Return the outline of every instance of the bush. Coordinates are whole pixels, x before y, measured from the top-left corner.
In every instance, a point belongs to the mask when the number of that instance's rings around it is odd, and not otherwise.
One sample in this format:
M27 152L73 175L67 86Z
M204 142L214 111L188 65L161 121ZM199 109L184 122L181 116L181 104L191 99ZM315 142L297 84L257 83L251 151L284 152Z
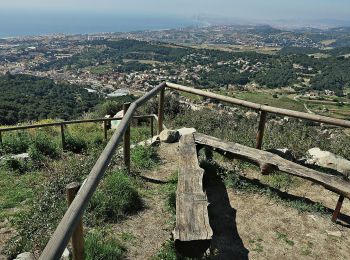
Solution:
M106 238L106 235L96 231L88 233L85 239L85 260L112 260L125 259L124 255L126 250L120 243L120 242L115 239L111 238Z
M34 137L28 151L30 156L33 161L40 162L44 157L48 157L52 159L57 159L60 155L60 150L58 144L51 140L53 139L49 137L46 134L42 133L38 133L35 138Z
M118 220L123 217L127 214L133 213L141 209L143 204L139 194L135 187L135 185L127 175L123 172L115 172L106 176L101 184L101 186L96 192L92 199L91 204L91 210L96 214L98 218L109 221Z
M164 103L164 113L171 118L173 118L177 115L182 113L183 109L183 108L180 103L179 98L175 95L170 94L166 94L165 96ZM142 112L145 114L157 114L158 112L158 100L156 99L151 99L150 101L146 103L144 107L142 108Z
M28 170L30 166L28 161L15 159L10 157L3 158L0 164L1 168L2 168L7 171L10 172L18 174L23 174Z
M6 139L5 137L1 146L0 144L0 154L14 154L25 153L27 150L29 146L30 142L30 137L28 133L24 132L17 132L6 135Z
M87 150L88 146L87 142L86 141L83 137L79 136L73 136L69 134L67 134L65 138L65 149L74 153L80 153Z
M27 251L33 252L34 250L39 251L43 249L67 209L65 190L67 184L73 182L77 182L81 183L92 167L96 158L92 157L82 159L73 156L64 161L53 161L52 169L49 173L50 178L43 183L43 189L33 201L33 206L27 211L22 212L11 220L12 224L17 232L14 237L7 241L4 253L11 259L15 258L19 253Z

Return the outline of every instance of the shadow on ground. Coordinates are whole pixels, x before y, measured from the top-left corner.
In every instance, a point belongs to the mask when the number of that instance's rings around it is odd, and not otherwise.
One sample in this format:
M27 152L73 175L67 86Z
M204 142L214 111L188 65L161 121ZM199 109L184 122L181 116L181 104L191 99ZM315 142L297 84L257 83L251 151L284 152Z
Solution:
M236 210L231 207L226 188L219 176L204 165L206 173L203 180L207 195L210 204L208 208L209 218L210 224L213 230L213 239L211 245L211 252L214 256L213 259L248 259L248 255L249 251L245 248L243 243L238 233L236 225Z

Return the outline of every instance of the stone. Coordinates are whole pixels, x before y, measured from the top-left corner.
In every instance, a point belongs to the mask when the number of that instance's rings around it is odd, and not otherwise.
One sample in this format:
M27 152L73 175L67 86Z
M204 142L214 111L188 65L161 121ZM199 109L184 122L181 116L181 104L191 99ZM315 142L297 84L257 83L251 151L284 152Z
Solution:
M258 117L258 113L250 111L249 111L245 113L245 117L248 119L254 119Z
M0 157L0 161L3 160L5 160L7 158L19 160L23 160L25 161L30 159L28 158L30 158L28 153L24 153L15 155L7 156Z
M330 231L326 230L326 233L331 236L337 237L341 238L339 237L342 237L342 235L341 231Z
M346 177L350 177L350 161L349 161L342 157L334 154L328 151L323 151L319 148L313 148L308 150L306 163L309 164L315 165L326 168L332 169L342 174Z
M179 135L180 133L180 137L187 134L192 134L196 132L196 129L194 128L180 128L182 129L178 129Z
M35 258L33 254L29 252L26 252L22 253L18 255L17 256L15 259L16 260L35 260Z
M271 148L273 149L268 149L267 151L275 154L287 160L291 161L295 161L296 159L293 154L292 151L286 148L280 149L279 148L277 149Z
M61 257L61 260L69 260L70 258L70 252L67 247L66 249L65 247L65 249Z
M316 222L318 221L317 217L314 215L308 215L310 218Z
M174 143L178 141L180 137L180 135L178 131L176 130L171 130L167 129L165 130L164 130L160 133L159 138L161 142L170 143Z

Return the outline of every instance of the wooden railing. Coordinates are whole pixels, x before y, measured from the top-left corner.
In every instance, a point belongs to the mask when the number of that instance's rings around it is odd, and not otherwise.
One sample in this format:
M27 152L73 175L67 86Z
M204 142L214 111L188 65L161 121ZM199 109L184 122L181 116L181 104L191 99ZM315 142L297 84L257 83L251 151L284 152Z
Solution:
M57 126L60 127L61 138L61 142L63 149L65 146L65 130L64 130L66 125L78 124L89 123L103 122L104 137L107 141L108 122L116 121L121 119L122 121L123 117L115 117L113 118L107 118L89 119L77 120L57 122L48 123L31 125L17 126L13 126L4 128L0 128L0 144L4 143L3 142L3 133L5 132L9 132L23 130L40 128ZM133 116L133 119L148 119L150 120L151 128L151 134L153 137L153 125L154 119L158 121L158 117L156 115L152 114L153 115L145 115Z
M73 201L69 201L70 205L42 253L40 259L44 260L51 259L59 259L73 234L79 233L81 220L83 213L106 170L119 144L124 135L124 162L127 167L130 167L130 142L128 142L130 135L130 122L136 110L146 102L155 96L159 93L158 117L156 117L158 124L157 130L158 134L163 130L164 112L164 99L166 87L176 90L194 94L214 99L234 105L238 105L256 110L261 112L261 116L258 128L257 141L257 148L261 148L267 113L271 113L303 119L314 121L327 124L350 128L350 121L315 115L263 105L224 96L205 91L171 83L162 83L132 103L124 106L125 114L113 135L98 159L93 168L80 188ZM47 124L44 126L57 125L64 125L69 123L57 123ZM0 131L8 131L12 128L5 128ZM78 247L72 251L81 252ZM75 259L83 258L82 254ZM116 119L102 119L107 121ZM82 245L82 243L73 243L73 245L78 244Z
M172 83L167 82L166 85L168 88L201 96L213 99L234 105L238 105L258 111L260 111L260 120L257 133L257 137L256 148L261 149L262 145L267 114L268 113L297 118L326 124L348 128L350 128L350 121L339 119L323 116L296 111L285 109L264 105L242 100L221 95L210 92L184 86Z

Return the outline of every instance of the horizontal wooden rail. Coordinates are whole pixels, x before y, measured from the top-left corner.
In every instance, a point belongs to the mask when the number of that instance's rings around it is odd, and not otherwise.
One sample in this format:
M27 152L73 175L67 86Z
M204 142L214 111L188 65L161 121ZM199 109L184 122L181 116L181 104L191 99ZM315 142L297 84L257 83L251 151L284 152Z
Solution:
M165 83L162 83L143 96L132 103L118 126L117 130L116 130L108 143L91 171L71 204L65 214L45 248L40 257L43 260L60 259L61 256L71 237L91 198L106 170L113 156L115 151L123 136L133 115L137 109L150 99L158 94L161 90L165 88Z
M268 166L270 170L279 170L288 174L312 181L338 194L350 199L350 182L338 176L328 174L311 169L285 159L275 154L245 146L237 143L225 141L214 137L198 133L194 133L195 142L199 145L212 147L216 149L216 151L226 156L231 155L236 158L251 162L261 167Z
M238 99L225 96L193 88L184 86L177 84L166 82L166 86L172 89L202 96L214 99L231 104L238 105L253 109L259 111L263 111L281 115L286 116L302 119L309 120L321 123L350 128L350 121L344 120L323 116L296 111L264 105Z
M121 120L124 118L122 117L117 117L115 118L102 118L94 119L78 120L66 121L49 123L33 125L19 126L0 128L0 132L13 131L18 130L22 130L35 128L39 128L52 126L56 126L74 124L89 123L100 122L113 121L117 120ZM157 120L157 116L152 114L153 115L146 115L134 116L131 118L135 119L139 119L156 118Z

